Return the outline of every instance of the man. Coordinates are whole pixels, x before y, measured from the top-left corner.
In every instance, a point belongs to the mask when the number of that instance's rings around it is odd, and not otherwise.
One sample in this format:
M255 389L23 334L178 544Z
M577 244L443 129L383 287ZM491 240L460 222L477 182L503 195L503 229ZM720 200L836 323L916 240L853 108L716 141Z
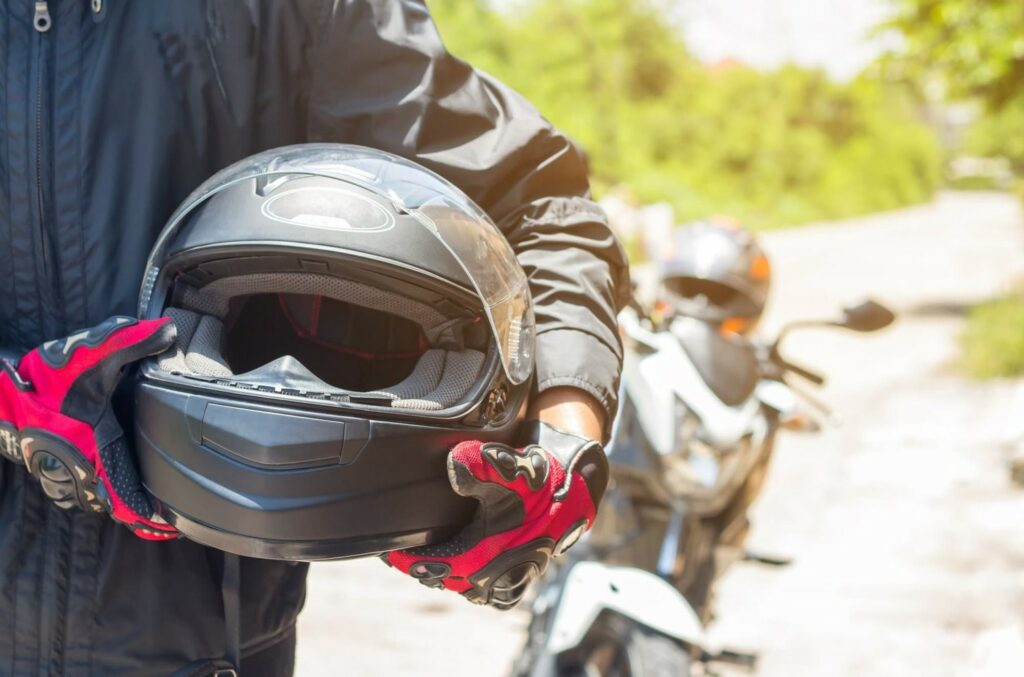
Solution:
M115 314L133 314L145 259L164 221L188 192L217 170L259 150L306 141L354 142L410 157L450 179L484 207L507 235L531 281L538 322L537 394L531 407L533 417L594 440L603 437L611 422L621 358L614 317L627 283L624 256L599 210L590 201L581 160L570 144L517 95L447 54L422 1L310 0L292 2L220 0L144 3L125 0L6 0L0 4L0 183L0 345L13 356ZM162 542L141 540L105 515L57 509L23 466L3 460L0 464L0 674L163 675L223 653L225 636L221 589L222 554L182 539ZM246 559L242 562L242 675L290 675L294 654L294 622L303 600L306 565Z

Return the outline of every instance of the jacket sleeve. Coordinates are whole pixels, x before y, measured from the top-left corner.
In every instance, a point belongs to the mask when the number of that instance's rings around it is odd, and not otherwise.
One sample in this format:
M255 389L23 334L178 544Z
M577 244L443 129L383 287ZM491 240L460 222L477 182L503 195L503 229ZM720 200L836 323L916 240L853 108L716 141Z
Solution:
M356 143L385 150L417 161L449 179L486 210L508 238L529 279L537 318L537 389L571 385L592 394L608 411L610 422L615 410L622 353L615 317L629 293L628 269L623 250L599 207L590 200L584 162L572 144L517 93L448 53L422 0L347 0L328 3L323 17L321 38L317 48L309 102L309 140Z

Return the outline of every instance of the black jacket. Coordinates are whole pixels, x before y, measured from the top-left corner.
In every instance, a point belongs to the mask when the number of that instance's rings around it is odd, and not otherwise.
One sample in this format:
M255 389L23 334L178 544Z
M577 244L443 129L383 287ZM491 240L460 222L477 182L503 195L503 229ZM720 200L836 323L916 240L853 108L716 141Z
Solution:
M145 258L166 217L191 189L218 169L254 152L280 145L319 140L359 143L411 157L451 179L484 207L507 234L531 280L537 310L539 389L566 384L584 389L613 410L621 352L613 318L627 285L623 252L588 195L582 161L571 145L516 94L447 54L422 2L410 0L176 0L169 2L134 0L0 0L0 347L20 351L116 313L133 314ZM55 510L23 469L0 461L0 674L164 675L195 659L222 655L224 644L220 554L188 542L146 543L104 518ZM242 643L247 654L288 639L304 595L305 566L248 560L242 563ZM47 32L38 16L42 4L49 12Z

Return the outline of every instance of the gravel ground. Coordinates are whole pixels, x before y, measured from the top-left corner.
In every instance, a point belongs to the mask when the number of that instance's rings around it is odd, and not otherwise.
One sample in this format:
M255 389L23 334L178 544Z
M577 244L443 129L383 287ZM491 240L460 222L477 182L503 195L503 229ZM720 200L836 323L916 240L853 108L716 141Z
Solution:
M856 220L767 234L764 239L773 261L776 281L765 329L769 334L787 319L828 315L842 304L870 294L902 313L898 325L871 338L834 332L808 332L787 341L788 356L827 372L831 383L820 394L844 416L845 424L816 435L787 435L781 440L773 470L756 511L751 546L767 553L792 555L795 564L783 569L738 564L721 584L713 636L722 646L758 651L762 677L1024 675L1024 540L1020 528L1024 494L1009 485L1006 467L1009 445L1024 434L1024 395L1016 383L971 384L955 375L956 342L965 306L996 294L1024 273L1024 230L1016 202L1001 194L946 193L931 205ZM475 608L455 596L425 589L374 560L313 565L308 603L299 625L298 676L404 674L453 677L503 675L521 644L526 614Z

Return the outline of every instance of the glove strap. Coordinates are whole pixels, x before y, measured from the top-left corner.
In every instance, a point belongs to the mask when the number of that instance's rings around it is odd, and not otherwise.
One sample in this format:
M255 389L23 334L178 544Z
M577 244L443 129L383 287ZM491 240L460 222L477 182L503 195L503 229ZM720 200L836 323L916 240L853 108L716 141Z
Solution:
M240 559L238 555L224 552L222 580L222 595L225 618L226 641L225 648L225 659L237 669L241 667L240 632Z
M171 677L239 677L241 662L240 639L240 557L230 553L224 553L221 587L225 619L225 654L223 659L207 659L191 663L176 671Z

